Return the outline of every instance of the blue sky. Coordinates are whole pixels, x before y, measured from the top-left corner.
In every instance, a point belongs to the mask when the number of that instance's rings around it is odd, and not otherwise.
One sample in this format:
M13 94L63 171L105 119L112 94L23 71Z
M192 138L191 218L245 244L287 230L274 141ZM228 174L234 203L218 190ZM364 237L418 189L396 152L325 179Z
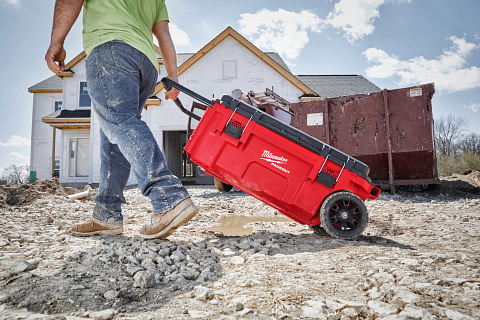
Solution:
M382 88L392 89L434 82L437 89L433 99L434 118L450 115L467 117L470 131L480 133L480 18L480 0L299 0L228 1L222 0L167 0L171 24L171 29L178 52L196 52L227 27L232 27L263 50L279 52L295 75L316 74L361 74ZM44 57L49 41L54 5L54 0L0 0L0 71L0 95L2 103L0 109L0 171L12 164L29 164L32 101L33 95L26 89L52 75L45 64ZM66 40L67 63L82 51L81 22L79 18Z

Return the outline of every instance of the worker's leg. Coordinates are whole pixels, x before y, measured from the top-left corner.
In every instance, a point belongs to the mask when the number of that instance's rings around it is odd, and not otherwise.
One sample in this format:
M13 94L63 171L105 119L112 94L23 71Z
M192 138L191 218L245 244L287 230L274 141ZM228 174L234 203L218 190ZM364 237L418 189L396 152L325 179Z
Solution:
M126 202L123 195L123 191L127 183L130 173L130 164L120 151L117 145L110 142L100 128L100 153L101 163L100 174L99 193L95 199L95 206L92 217L100 221L109 224L123 224L123 216L121 212L121 204Z
M139 51L120 41L113 41L101 45L94 49L87 60L87 83L95 112L105 135L111 143L117 145L120 151L131 165L142 193L150 198L156 214L161 214L172 209L183 200L189 197L188 193L181 184L180 180L171 173L166 166L164 158L152 133L145 122L141 120L140 112L146 100L153 92L158 76L155 68L145 55ZM114 174L109 178L113 183L118 183L118 177ZM107 223L104 216L102 222Z

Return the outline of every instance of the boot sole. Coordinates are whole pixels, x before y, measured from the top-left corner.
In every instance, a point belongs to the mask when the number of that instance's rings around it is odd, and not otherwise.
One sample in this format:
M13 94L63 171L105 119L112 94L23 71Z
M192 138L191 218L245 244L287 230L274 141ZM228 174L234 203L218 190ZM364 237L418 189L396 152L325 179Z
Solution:
M155 234L149 235L142 234L138 234L139 237L146 239L165 238L174 233L176 229L184 225L192 219L199 211L199 210L193 203L182 212L168 225L161 231ZM195 208L192 212L188 212L194 208Z
M101 230L89 232L81 232L73 231L69 232L73 235L78 236L82 236L101 235L116 235L121 234L124 232L123 227L122 229L108 230Z

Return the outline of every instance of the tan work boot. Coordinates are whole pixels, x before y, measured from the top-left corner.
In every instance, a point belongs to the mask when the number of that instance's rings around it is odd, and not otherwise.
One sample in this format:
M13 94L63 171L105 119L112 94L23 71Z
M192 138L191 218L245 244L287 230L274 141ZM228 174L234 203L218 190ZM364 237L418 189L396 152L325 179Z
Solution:
M179 203L175 208L169 211L162 215L154 215L159 217L157 218L152 218L152 225L145 225L142 229L139 236L146 239L165 238L172 234L177 228L184 225L190 220L197 214L199 210L194 204L190 198L187 198Z
M118 225L106 224L101 222L93 218L91 218L85 223L78 224L72 227L71 232L74 235L79 236L102 235L115 235L123 233L124 229L123 230L123 225Z

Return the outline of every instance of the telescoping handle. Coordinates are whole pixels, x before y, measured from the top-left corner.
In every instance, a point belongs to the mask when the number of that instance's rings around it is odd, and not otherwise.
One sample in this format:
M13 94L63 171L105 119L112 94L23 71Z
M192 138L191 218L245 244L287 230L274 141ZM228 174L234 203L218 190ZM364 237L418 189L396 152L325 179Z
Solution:
M167 91L170 91L173 87L188 95L197 100L200 101L208 106L213 107L214 102L204 97L203 97L187 88L168 78L164 77L161 81ZM186 109L185 109L179 99L177 98L174 102L181 111L191 117L199 121L202 118Z

